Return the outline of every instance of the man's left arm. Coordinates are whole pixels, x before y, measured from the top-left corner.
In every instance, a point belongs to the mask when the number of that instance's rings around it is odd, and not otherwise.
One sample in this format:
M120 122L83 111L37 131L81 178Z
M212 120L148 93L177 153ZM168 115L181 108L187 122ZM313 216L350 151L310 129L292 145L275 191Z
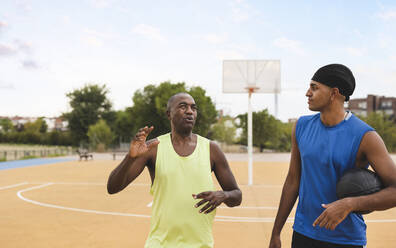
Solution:
M194 206L199 207L205 203L207 203L200 210L200 212L207 213L211 212L222 203L224 202L228 207L232 207L240 205L242 200L242 193L238 186L224 154L216 143L210 141L210 155L211 165L217 179L222 189L221 191L210 191L202 192L198 194L192 196L196 199L203 199Z
M385 187L385 188L376 193L368 195L356 197L348 197L329 204L323 204L325 211L314 221L313 225L327 228L328 229L334 230L339 223L344 220L349 213L356 211L364 211L385 210L396 206L396 166L394 162L391 158L381 137L375 131L371 131L365 134L358 150L364 155L371 166L379 176Z
M374 194L359 197L353 201L353 211L364 211L385 210L396 206L396 165L388 153L385 144L379 135L375 132L368 132L364 137L361 144L362 151L365 155L371 166L379 176L385 187L384 189Z

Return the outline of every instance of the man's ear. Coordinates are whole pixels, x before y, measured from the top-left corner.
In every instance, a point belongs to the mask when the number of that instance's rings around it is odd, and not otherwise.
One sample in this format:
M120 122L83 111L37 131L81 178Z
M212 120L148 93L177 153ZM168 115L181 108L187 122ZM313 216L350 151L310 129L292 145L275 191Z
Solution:
M341 95L338 88L332 88L331 91L331 99L334 100L336 99Z
M167 109L166 114L169 120L171 119L170 116L170 111L168 110Z

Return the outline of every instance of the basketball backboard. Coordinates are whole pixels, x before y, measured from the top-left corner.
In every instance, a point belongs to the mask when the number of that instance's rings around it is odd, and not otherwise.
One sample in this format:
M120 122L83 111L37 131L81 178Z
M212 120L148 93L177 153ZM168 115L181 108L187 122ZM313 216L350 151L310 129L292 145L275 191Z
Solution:
M253 93L280 93L281 88L280 85L280 60L223 60L223 93L245 93L249 92L249 89L254 89Z

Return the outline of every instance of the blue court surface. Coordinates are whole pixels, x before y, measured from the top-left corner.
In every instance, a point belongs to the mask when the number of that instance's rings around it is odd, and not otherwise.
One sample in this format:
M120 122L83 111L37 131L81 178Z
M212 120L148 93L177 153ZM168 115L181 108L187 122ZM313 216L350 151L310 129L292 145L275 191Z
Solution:
M34 159L18 160L12 161L0 162L0 170L10 169L26 167L30 166L34 166L48 164L71 161L75 160L77 159L69 158L36 158L38 159Z

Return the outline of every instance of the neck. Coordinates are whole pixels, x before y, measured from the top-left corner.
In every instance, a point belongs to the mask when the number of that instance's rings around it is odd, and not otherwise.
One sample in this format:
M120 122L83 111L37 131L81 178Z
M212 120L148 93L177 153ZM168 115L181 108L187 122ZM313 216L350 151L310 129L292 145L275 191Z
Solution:
M322 122L325 126L332 126L336 125L345 119L345 115L346 113L344 108L343 107L340 107L332 109L327 109L319 112L321 113L320 117Z
M192 134L191 130L188 132L180 132L172 128L171 134L171 138L173 143L177 142L177 143L181 142L180 143L190 142L193 138L193 132Z

